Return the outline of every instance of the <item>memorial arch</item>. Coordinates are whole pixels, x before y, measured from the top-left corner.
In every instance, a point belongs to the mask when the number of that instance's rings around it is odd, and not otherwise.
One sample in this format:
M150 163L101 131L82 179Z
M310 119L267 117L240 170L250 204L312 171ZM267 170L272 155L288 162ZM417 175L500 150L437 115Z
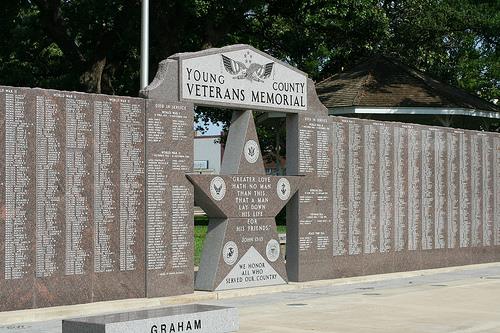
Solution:
M198 52L177 54L160 63L156 78L140 93L146 98L161 101L166 105L179 102L187 109L193 110L194 105L217 107L234 110L221 169L221 176L188 176L194 185L197 204L203 207L210 217L209 231L195 285L197 289L214 290L286 283L288 276L296 280L292 272L298 272L296 261L298 248L294 245L292 233L295 223L289 223L287 269L284 268L283 255L269 258L269 251L280 251L274 218L287 201L291 200L289 216L296 217L298 208L297 192L304 177L299 176L298 115L312 119L327 118L327 109L318 101L313 82L306 74L248 45L235 45L217 49L212 49ZM284 177L266 176L251 110L270 112L282 112L287 114L287 127L288 175ZM227 189L227 197L218 200L212 193L219 188ZM284 191L293 191L280 201L276 188L278 182ZM330 151L327 141L320 150ZM259 269L251 268L250 264L257 265ZM264 188L260 192L254 188ZM255 153L255 158L248 156ZM228 255L234 256L230 261Z

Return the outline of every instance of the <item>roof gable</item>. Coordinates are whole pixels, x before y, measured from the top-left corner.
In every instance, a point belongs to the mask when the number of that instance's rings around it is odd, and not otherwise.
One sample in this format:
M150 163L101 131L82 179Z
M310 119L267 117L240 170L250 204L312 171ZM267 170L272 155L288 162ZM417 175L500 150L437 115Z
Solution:
M421 72L404 65L398 61L384 56L376 56L346 72L335 75L317 84L316 87L319 98L327 108L360 106L365 107L431 107L464 108L500 112L500 107L462 90L442 83Z

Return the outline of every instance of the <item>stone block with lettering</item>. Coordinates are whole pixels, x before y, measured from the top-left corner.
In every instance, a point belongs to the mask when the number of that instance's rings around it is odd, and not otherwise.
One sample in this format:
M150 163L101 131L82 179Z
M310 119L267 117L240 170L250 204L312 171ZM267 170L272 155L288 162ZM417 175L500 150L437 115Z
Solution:
M321 104L316 94L314 82L303 72L249 45L239 44L195 52L177 53L160 62L155 78L140 94L146 98L167 101L191 102L197 105L212 107L221 107L225 109L247 110L249 109L267 112L284 112L288 114L307 113L327 114L327 108Z
M193 292L194 269L193 196L193 188L190 182L186 179L185 174L191 172L193 167L193 105L189 103L168 102L149 99L147 103L146 125L147 129L146 143L147 147L146 166L147 187L146 210L147 221L146 226L146 257L147 266L146 279L147 297L155 297L183 294Z
M280 253L280 246L274 218L299 189L300 177L267 176L264 171L260 148L251 111L234 112L227 143L227 152L224 156L220 176L206 175L187 175L195 189L195 202L202 207L210 218L207 236L204 245L200 266L195 283L196 290L220 290L282 284L288 282L283 257Z
M192 304L172 307L144 310L132 312L112 314L66 320L62 321L62 333L86 333L91 332L114 333L128 332L129 333L141 333L145 332L158 333L194 332L203 333L222 333L235 332L239 330L239 325L238 310L234 308L209 305Z

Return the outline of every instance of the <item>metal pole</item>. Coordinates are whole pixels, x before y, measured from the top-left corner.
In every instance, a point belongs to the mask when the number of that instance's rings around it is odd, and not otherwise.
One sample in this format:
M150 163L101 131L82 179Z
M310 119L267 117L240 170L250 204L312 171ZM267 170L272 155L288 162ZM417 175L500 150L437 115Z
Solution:
M149 77L149 0L142 0L141 19L141 59L140 82L140 88L143 89L148 85Z

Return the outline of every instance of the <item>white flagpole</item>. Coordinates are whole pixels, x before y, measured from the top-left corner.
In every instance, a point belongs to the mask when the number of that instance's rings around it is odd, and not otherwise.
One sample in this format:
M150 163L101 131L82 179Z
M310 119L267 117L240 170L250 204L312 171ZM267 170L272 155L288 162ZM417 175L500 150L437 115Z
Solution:
M149 0L142 0L141 17L141 59L140 82L140 89L144 89L148 85L149 69Z

